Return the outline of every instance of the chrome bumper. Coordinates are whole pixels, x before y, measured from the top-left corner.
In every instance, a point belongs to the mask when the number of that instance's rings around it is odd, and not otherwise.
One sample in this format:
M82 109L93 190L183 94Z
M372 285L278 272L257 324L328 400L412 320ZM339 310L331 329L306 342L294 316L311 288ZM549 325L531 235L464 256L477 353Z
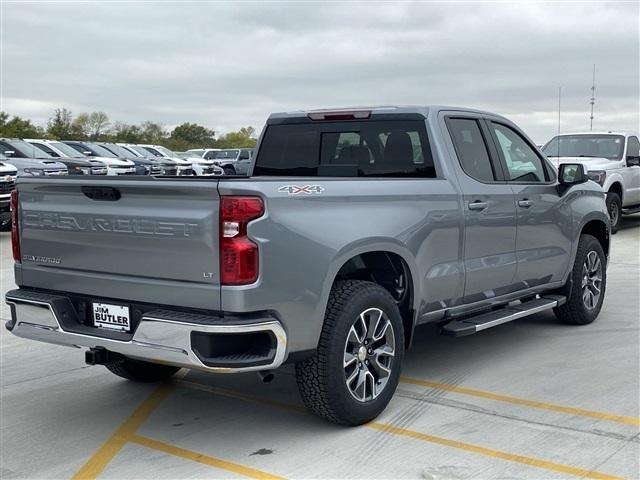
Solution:
M286 351L287 336L281 324L276 320L252 323L232 324L214 324L192 323L162 318L162 310L144 313L131 340L125 341L66 331L62 326L51 303L14 294L19 291L7 292L6 301L12 308L12 321L8 327L13 334L20 337L43 342L79 348L92 348L101 347L113 352L137 359L218 373L229 373L275 369L283 363ZM270 332L275 340L275 350L267 363L257 365L226 367L205 365L193 350L191 342L192 332L207 334L243 334L257 332Z

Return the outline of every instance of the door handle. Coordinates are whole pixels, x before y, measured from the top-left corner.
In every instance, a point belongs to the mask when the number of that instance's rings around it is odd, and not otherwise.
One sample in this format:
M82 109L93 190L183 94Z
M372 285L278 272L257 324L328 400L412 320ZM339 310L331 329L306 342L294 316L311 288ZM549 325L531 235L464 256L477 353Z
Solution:
M528 208L532 206L533 202L527 199L523 199L518 201L518 205L523 208Z
M488 203L486 202L479 201L469 202L468 207L471 211L472 210L480 211L485 209L488 207Z

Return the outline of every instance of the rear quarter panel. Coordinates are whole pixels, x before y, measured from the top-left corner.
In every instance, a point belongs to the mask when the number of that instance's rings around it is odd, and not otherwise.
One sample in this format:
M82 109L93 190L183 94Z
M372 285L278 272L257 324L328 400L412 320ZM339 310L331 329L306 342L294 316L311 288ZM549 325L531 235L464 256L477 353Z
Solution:
M219 185L219 195L260 195L265 201L267 215L249 224L248 234L260 247L260 278L255 285L240 287L221 287L221 304L224 311L243 312L267 309L276 312L284 324L289 336L289 352L315 348L320 334L329 293L336 274L347 260L363 252L385 250L400 255L410 269L414 287L414 308L419 314L462 295L461 244L461 222L459 196L451 182L441 179L400 179L296 178L254 177L248 180L222 180ZM318 185L322 193L294 195L279 191L282 186ZM428 281L429 289L423 288Z

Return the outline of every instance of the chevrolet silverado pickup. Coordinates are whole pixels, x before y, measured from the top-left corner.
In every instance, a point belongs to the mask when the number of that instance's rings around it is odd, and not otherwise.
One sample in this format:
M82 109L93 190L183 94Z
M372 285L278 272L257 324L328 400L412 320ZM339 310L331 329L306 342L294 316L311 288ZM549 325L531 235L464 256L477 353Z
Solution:
M105 177L20 178L12 198L12 241L17 289L5 294L12 313L6 327L18 337L85 349L85 362L104 365L115 374L134 381L160 381L185 368L221 373L257 371L266 379L281 365L293 363L303 402L316 414L334 423L357 426L374 418L388 405L398 383L405 351L411 344L415 327L435 322L444 335L466 336L539 312L552 310L561 322L581 326L595 321L604 300L610 240L610 226L603 189L588 178L581 163L561 164L557 172L531 140L511 121L492 113L460 108L431 106L297 112L271 114L260 138L248 177L199 178Z

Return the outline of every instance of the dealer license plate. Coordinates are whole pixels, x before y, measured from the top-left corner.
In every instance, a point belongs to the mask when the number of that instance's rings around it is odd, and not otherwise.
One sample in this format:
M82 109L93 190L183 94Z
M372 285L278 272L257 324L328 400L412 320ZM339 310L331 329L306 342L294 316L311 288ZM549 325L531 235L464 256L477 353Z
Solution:
M100 303L93 303L93 316L94 324L96 327L127 332L129 332L131 328L129 307L125 306Z

